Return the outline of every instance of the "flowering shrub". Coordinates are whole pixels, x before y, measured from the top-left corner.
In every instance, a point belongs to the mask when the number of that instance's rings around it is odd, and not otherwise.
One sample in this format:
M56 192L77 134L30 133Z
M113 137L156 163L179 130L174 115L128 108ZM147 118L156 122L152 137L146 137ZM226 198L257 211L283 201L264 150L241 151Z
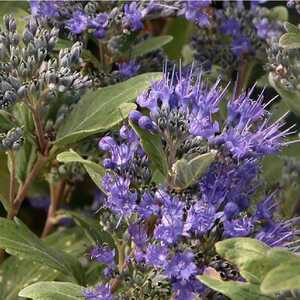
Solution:
M299 49L300 45L299 8L297 1L155 1L36 1L2 2L3 25L0 34L0 139L1 172L0 199L1 204L0 231L0 293L3 299L87 299L91 300L182 299L297 299L299 295L300 244L299 175Z

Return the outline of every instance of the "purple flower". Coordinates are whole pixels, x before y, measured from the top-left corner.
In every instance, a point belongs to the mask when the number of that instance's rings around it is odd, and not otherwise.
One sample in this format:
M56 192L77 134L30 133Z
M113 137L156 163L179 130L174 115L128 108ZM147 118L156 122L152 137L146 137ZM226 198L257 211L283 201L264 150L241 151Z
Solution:
M131 224L128 229L128 231L132 239L138 248L143 248L148 238L147 235L146 231L143 228L141 224L135 223L136 224Z
M180 252L175 255L176 256L172 258L171 262L170 262L166 265L164 274L171 278L175 277L175 278L184 280L188 280L192 274L193 275L196 272L197 268L194 262L193 263L194 254L190 252L184 254Z
M99 144L99 148L104 151L108 151L113 149L116 145L116 144L115 140L111 137L110 136L106 136L104 137L100 140L98 146Z
M237 36L240 34L241 26L240 22L233 18L230 18L226 20L226 22L221 25L220 28L221 33L224 34L228 35Z
M143 116L139 118L138 123L140 128L147 130L151 130L151 131L155 130L155 126L150 118L146 116Z
M82 11L78 10L73 14L73 17L64 23L66 24L68 29L74 34L79 34L81 33L88 27L89 21L88 17L82 12Z
M232 49L232 53L237 56L242 56L244 53L253 52L251 46L250 40L244 35L239 35L232 40L231 49Z
M226 220L225 222L224 220L224 231L227 237L244 237L249 236L252 232L254 228L253 221L253 219L246 216L245 215L242 219L238 219L230 221Z
M137 8L137 3L135 2L133 2L129 4L125 4L124 9L124 13L125 15L123 21L123 27L134 31L138 31L143 29L144 27L143 23L141 21L142 17L142 12L138 9Z
M96 260L103 263L108 265L113 266L115 265L114 256L115 258L115 249L112 250L107 247L101 247L95 246L97 247L94 247L91 253L91 259Z
M113 148L111 150L111 159L114 164L121 166L126 164L130 161L133 156L134 153L133 152L129 145L125 143L120 144L122 145L117 145Z
M129 120L131 120L133 122L138 122L139 119L142 115L142 113L136 110L134 110L130 112L129 115Z
M230 219L237 216L240 211L239 207L236 203L232 202L229 202L225 205L224 210L224 215L226 219Z
M273 200L275 195L278 191L279 190L275 190L270 196L266 197L265 198L264 200L260 201L257 205L257 209L255 217L256 220L267 220L272 218L274 210L276 209L277 205Z
M129 63L124 62L119 65L119 70L121 75L126 78L130 78L136 75L136 74L140 67L140 65L136 64L135 60L130 60Z
M105 13L99 13L91 22L91 27L94 28L95 28L94 36L99 39L100 39L104 38L106 33L104 28L106 28L108 24L109 18L109 16Z
M31 206L35 208L42 209L46 212L47 212L50 205L50 197L46 196L33 196L28 199L30 203Z
M58 12L59 6L62 4L59 2L47 1L41 2L43 1L28 1L31 7L31 12L33 16L38 16L48 18L55 18L58 16Z
M148 219L153 215L157 215L159 211L159 206L156 204L155 203L153 197L147 192L145 192L142 197L142 200L139 204L137 208L138 213L141 218L144 219Z
M152 245L148 247L146 253L146 263L149 264L153 265L156 268L164 267L168 262L168 260L170 257L170 255L166 247L162 247L154 245Z
M188 0L185 4L185 16L187 20L191 21L195 21L197 24L206 25L206 26L210 24L208 18L206 14L200 11L201 8L204 7L209 6L211 3L211 1L201 1Z
M111 292L109 283L108 283L104 286L96 286L94 290L92 289L86 289L84 292L84 294L85 300L113 300L115 299Z

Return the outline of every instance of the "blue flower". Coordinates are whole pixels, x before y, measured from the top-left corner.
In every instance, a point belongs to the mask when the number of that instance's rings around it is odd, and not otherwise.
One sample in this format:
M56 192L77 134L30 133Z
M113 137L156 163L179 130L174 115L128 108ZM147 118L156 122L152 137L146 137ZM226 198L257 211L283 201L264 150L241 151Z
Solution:
M142 197L142 201L139 204L137 208L138 213L141 218L144 219L148 219L153 215L157 215L159 212L159 206L156 204L155 203L153 197L147 192L145 192Z
M143 228L141 224L136 223L129 225L128 231L132 239L138 248L143 248L148 238L147 235L146 231Z
M196 272L197 268L194 262L193 263L194 254L190 252L184 254L184 253L179 252L172 258L171 262L170 262L166 265L164 274L171 278L175 277L173 278L184 280L188 280L192 274L193 275Z
M239 35L232 40L231 49L232 49L232 53L237 56L241 56L246 53L251 52L249 53L253 52L249 38L244 35L240 34L242 35Z
M65 22L66 25L69 30L74 34L79 34L81 33L88 27L89 21L88 17L81 11L79 10L77 10L69 20Z
M140 67L140 65L136 64L135 60L130 60L129 63L124 62L119 65L119 70L121 75L126 78L130 78L136 75L136 74Z
M114 256L115 258L115 249L112 250L107 247L101 247L97 246L95 247L94 247L91 253L91 259L96 260L103 263L108 265L113 266L115 265Z
M105 13L100 13L90 22L92 28L95 28L94 36L99 39L100 39L104 38L106 34L105 29L107 27L109 19L109 16Z
M108 283L104 286L96 286L94 290L92 289L86 289L84 292L84 296L86 300L113 300L115 299L111 292L109 283Z
M144 27L143 22L142 24L141 20L143 16L141 11L137 8L137 3L135 2L133 2L129 4L125 4L124 9L124 13L125 15L123 21L123 27L134 31L138 31L143 29Z
M272 218L274 210L276 209L277 205L273 200L275 195L278 191L279 190L275 190L270 196L266 197L265 198L264 200L260 201L257 205L257 209L255 217L256 220L267 220Z
M237 36L240 34L241 26L240 22L233 18L228 18L220 27L220 32L223 34L235 36Z
M156 246L157 245L152 245L148 247L146 253L146 263L149 264L153 265L156 268L164 267L167 264L170 257L170 255L166 247Z
M211 1L207 1L203 0L199 1L189 0L185 2L185 16L187 20L191 21L195 21L197 24L206 25L206 26L210 24L208 18L206 14L200 11L201 8L209 6L211 3Z
M249 236L252 232L254 228L253 219L246 216L245 216L241 219L237 219L230 221L226 220L225 222L224 220L224 231L226 235L226 237L245 237Z

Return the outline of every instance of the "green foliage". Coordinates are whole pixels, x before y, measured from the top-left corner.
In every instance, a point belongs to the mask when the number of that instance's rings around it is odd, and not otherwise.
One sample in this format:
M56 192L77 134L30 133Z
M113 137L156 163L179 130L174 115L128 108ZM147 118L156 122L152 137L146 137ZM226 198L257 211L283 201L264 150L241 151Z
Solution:
M275 21L277 21L284 22L288 20L288 11L286 7L284 6L275 6L277 7L273 7L270 11L270 18Z
M9 173L7 167L7 158L4 152L0 153L0 201L6 211L10 211L9 191L9 185L10 187L9 181L10 183Z
M84 167L96 185L102 190L103 190L102 185L102 179L105 174L105 169L99 164L97 164L89 160L84 159L77 153L73 151L68 151L60 153L57 157L57 160L61 162L67 163L70 162L77 162L82 163Z
M12 121L13 117L10 113L4 110L0 110L0 130L10 130L15 125Z
M279 41L280 46L281 46L288 49L292 49L299 48L300 46L300 29L296 26L290 23L287 22L283 25L285 25L285 28L287 31L288 32L283 35L282 35Z
M153 134L147 130L142 129L136 124L132 122L130 122L131 127L133 128L136 133L140 138L140 141L143 148L148 155L151 159L155 167L161 174L166 175L167 175L168 171L167 159L165 154L161 140L159 136L155 134Z
M198 155L192 159L188 160L184 158L176 161L172 167L172 171L174 172L174 182L176 187L183 189L188 187L195 182L196 179L198 179L204 175L215 158L217 152L213 150L204 154Z
M147 39L139 43L130 49L121 56L125 57L136 57L141 56L160 48L167 44L173 40L173 37L169 35L164 35L166 36L160 36Z
M156 80L161 77L161 73L147 73L135 77L121 83L95 91L89 91L79 102L76 106L65 119L58 131L55 143L60 144L65 144L74 143L86 137L100 132L104 132L120 122L124 118L126 118L131 110L135 109L136 105L130 102L135 102L137 95L150 86L150 80Z
M83 297L83 293L84 287L72 283L66 282L60 282L42 281L29 286L22 290L19 294L19 296L30 298L34 300L77 300L82 297Z
M1 263L0 272L0 281L3 285L3 297L0 299L11 300L21 299L18 295L19 291L29 285L40 280L45 281L57 279L56 278L62 273L57 270L33 261L13 256L11 256ZM47 245L66 252L76 256L82 255L86 249L83 245L84 237L82 231L77 227L75 228L69 229L53 233L44 240Z
M7 253L26 259L38 262L60 271L65 274L71 276L79 282L83 282L83 272L80 263L73 256L49 246L30 231L20 220L16 218L12 221L0 217L0 247L5 249Z
M300 257L292 253L285 249L279 248L271 248L265 244L257 240L248 238L232 238L216 243L216 250L222 257L238 266L240 273L247 281L246 283L230 281L226 282L215 277L206 275L198 276L199 280L211 288L216 290L224 294L234 300L245 299L257 299L261 300L268 299L274 299L276 293L283 292L300 288L300 277L299 273L300 265Z

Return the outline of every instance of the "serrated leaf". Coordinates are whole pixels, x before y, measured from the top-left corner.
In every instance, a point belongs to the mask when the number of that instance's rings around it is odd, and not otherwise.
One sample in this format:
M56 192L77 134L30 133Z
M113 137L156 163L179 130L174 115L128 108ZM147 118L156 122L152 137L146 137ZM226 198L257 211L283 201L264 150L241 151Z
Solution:
M151 80L155 81L161 78L161 73L147 73L135 77L121 83L95 91L91 91L84 95L75 107L64 120L58 131L56 141L53 143L62 144L67 144L76 142L90 135L108 130L109 129L119 123L124 118L126 118L131 110L135 109L136 105L129 102L135 102L137 96L147 88L150 86Z
M251 283L247 283L235 281L224 281L213 278L208 276L202 275L197 277L200 281L209 287L227 296L232 300L270 300L275 298L270 296L264 295L260 292L259 285Z
M168 171L167 159L163 149L163 146L160 138L158 134L153 134L147 130L142 129L136 124L132 122L129 123L139 137L140 138L140 142L144 150L150 158L155 167L161 174L166 175Z
M250 282L256 284L260 284L263 279L268 272L277 265L277 262L268 257L267 253L270 247L263 243L257 240L249 238L232 238L219 242L217 242L215 246L218 254L237 265L240 271L241 275L245 278Z
M268 294L273 294L290 290L299 289L300 287L300 259L298 256L298 263L293 262L289 263L282 264L280 259L279 261L280 263L279 267L272 269L265 277L260 287L262 292Z
M184 158L177 161L173 164L172 169L174 173L174 182L175 186L182 189L186 188L192 184L197 179L204 175L215 158L217 151L210 151L210 152L203 154L197 156L190 160Z
M48 246L45 242L41 240L26 227L19 219L15 218L13 221L2 218L0 218L0 247L5 249L7 253L43 264L60 271L63 273L71 276L79 282L83 282L83 272L80 263L72 256L64 252Z
M0 268L0 283L3 283L4 287L2 299L9 300L19 300L18 294L20 290L35 282L43 280L44 281L53 280L59 276L61 272L36 262L19 258L15 256L11 256L3 261ZM66 229L62 231L57 231L47 237L44 242L48 245L57 249L62 250L77 257L83 254L87 249L83 246L84 238L81 228L75 227L76 228Z
M144 55L150 52L160 48L167 44L173 40L173 37L169 35L164 35L166 36L160 36L147 39L139 43L122 55L124 57L136 57Z
M78 162L83 164L86 170L96 185L102 190L103 190L102 183L102 179L106 172L104 168L100 165L93 162L89 160L84 159L77 153L73 151L68 151L60 153L57 157L57 160L61 162L67 163L70 162Z
M43 282L39 282L27 287L20 292L18 296L28 297L34 300L77 300L83 297L83 292L85 288L81 286L72 283L66 282L57 282L45 281Z

